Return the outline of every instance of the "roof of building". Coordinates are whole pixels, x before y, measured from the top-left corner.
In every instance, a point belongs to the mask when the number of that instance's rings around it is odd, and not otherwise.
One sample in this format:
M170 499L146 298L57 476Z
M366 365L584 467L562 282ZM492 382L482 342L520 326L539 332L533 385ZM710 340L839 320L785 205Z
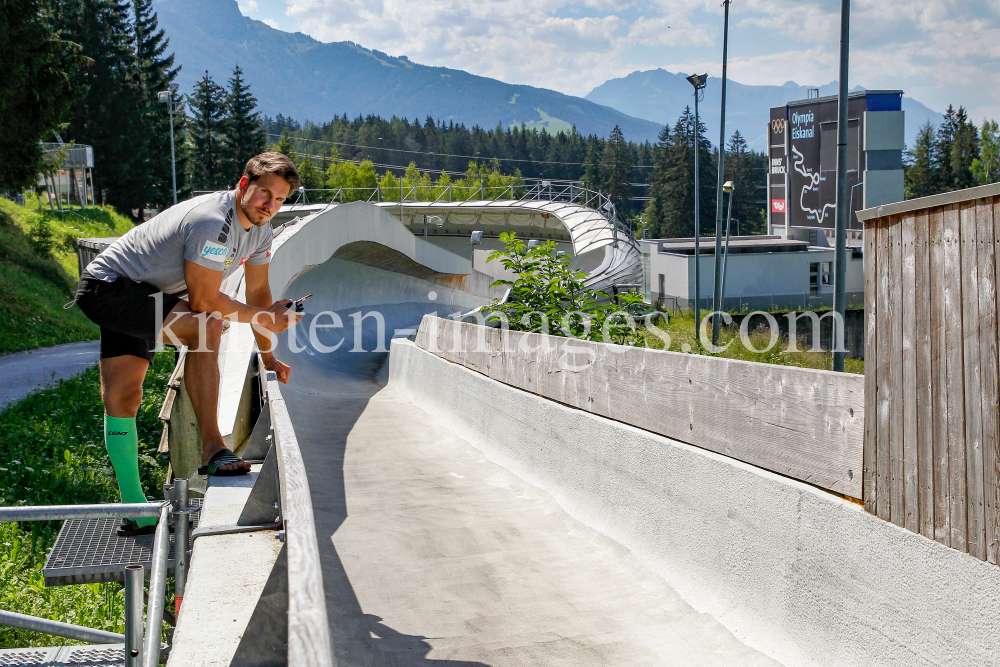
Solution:
M809 243L805 241L787 239L777 236L742 236L740 237L730 237L729 248L729 253L757 253L806 251L809 247ZM676 238L674 239L659 239L645 240L644 243L655 244L660 253L693 255L695 247L694 238ZM715 237L701 237L700 242L700 254L714 255L715 245Z

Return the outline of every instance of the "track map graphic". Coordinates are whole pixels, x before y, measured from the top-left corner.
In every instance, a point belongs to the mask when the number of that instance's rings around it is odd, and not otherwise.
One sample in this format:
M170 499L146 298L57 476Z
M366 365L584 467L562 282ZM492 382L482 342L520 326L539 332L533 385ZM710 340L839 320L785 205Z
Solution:
M826 214L827 209L836 209L836 203L826 204L819 209L814 209L807 207L803 200L808 191L818 191L818 187L821 180L821 176L818 172L808 171L804 166L804 156L793 144L791 148L793 159L793 169L807 179L806 184L802 186L799 204L802 211L808 214L812 214L815 218L817 224L822 224Z

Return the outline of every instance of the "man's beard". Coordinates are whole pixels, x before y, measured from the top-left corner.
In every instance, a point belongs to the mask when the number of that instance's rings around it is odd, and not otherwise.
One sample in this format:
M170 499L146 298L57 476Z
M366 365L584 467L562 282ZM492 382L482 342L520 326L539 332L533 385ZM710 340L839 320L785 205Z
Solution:
M240 198L239 204L246 218L250 221L252 225L260 227L268 223L271 217L266 217L261 213L255 209L249 208L246 206L245 201L247 195ZM258 221L251 213L252 211L256 212L263 219Z

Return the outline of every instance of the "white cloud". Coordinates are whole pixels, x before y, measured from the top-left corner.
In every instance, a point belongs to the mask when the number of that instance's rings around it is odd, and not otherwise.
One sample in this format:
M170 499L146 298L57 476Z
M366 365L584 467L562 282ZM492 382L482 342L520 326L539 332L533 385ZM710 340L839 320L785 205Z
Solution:
M661 67L675 71L706 71L718 75L721 46L721 9L717 0L479 0L473 3L463 0L287 0L286 15L310 35L324 41L349 41L426 64L452 67L514 83L524 83L581 95L608 79L641 69ZM900 89L940 110L950 102L965 105L975 117L1000 115L1000 86L996 85L1000 60L1000 7L989 0L925 0L920 3L887 3L882 0L854 0L852 10L851 85ZM746 0L731 6L730 77L743 83L780 84L792 79L802 84L822 84L836 79L841 5L837 0ZM257 4L257 0L239 0L242 8Z
M245 15L253 12L257 12L259 8L257 0L238 0L238 6L241 12Z
M280 29L277 21L273 19L269 18L261 19L261 22L275 29Z

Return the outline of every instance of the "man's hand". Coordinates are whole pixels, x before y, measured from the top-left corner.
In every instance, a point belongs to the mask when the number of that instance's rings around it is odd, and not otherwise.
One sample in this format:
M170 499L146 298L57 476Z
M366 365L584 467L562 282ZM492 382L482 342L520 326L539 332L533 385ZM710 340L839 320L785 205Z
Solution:
M292 309L285 307L293 301L286 299L275 302L262 312L256 314L253 318L253 325L259 326L263 329L272 333L281 333L288 329L291 325L297 324L302 317L302 313L297 313Z
M272 355L268 355L264 360L264 365L266 369L275 372L279 382L287 384L290 374L290 367L276 358Z

